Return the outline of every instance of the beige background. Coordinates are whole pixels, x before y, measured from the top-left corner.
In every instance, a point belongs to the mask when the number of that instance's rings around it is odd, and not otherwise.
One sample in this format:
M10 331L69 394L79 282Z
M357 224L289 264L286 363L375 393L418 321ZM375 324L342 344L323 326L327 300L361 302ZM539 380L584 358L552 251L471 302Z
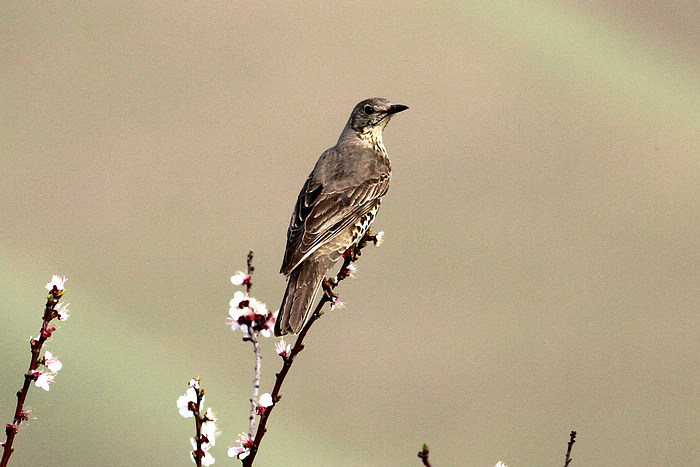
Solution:
M0 9L0 240L0 422L8 423L29 357L27 338L38 331L46 284L54 272L67 275L72 315L46 346L65 362L50 393L33 388L28 399L36 417L20 430L11 464L39 466L114 465L185 466L193 422L180 417L174 404L192 376L200 375L223 432L212 452L218 464L236 465L224 452L246 426L252 374L252 350L225 326L233 272L243 267L248 248L256 252L255 296L276 309L285 284L278 272L294 198L319 154L334 143L355 103L377 95L411 107L391 122L384 136L394 167L392 186L374 226L387 234L385 247L368 250L358 264L358 278L340 289L347 310L329 313L315 326L283 392L258 459L261 466L415 466L422 442L430 444L435 466L492 466L501 459L511 467L562 465L570 429L579 431L572 467L691 465L700 457L699 435L700 175L700 8L697 2L583 1L379 3L265 2L5 2ZM264 390L270 390L280 362L266 341Z

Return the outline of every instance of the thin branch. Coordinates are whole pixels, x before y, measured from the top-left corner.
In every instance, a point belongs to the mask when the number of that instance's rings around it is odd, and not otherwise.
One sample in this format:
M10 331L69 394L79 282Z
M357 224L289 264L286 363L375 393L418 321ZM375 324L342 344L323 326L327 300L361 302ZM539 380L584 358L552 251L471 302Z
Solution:
M261 363L262 357L258 337L258 331L252 331L249 337L243 340L249 340L253 343L255 356L255 374L253 390L251 398L251 409L249 419L249 429L248 436L251 440L254 434L257 405L259 394L261 375Z
M247 278L245 282L246 288L246 296L250 296L250 291L252 287L252 276L255 269L252 264L253 257L254 255L252 249L247 256Z
M19 429L20 424L28 419L29 411L24 409L24 405L28 392L31 383L37 380L39 373L41 373L36 371L40 364L44 363L44 359L39 358L44 343L52 334L55 330L54 326L49 323L54 318L66 319L67 314L62 317L62 313L68 313L64 305L59 304L59 300L63 295L64 291L63 286L63 281L60 281L60 287L54 284L52 288L49 292L43 316L41 330L38 337L30 339L31 353L31 357L29 367L27 372L24 376L24 382L21 390L16 393L18 399L12 423L6 425L6 441L2 443L3 447L3 455L0 461L0 467L6 467L13 450L13 441ZM47 288L53 284L48 283Z
M201 433L202 423L202 419L200 415L200 410L202 403L202 399L204 395L204 390L199 388L199 378L196 378L197 383L196 394L196 411L193 411L196 427L196 436L195 438L196 448L193 453L194 460L197 467L202 467L202 458L204 453L202 449L202 438Z
M577 434L576 431L571 431L570 436L570 440L568 443L568 445L564 467L568 467L572 460L571 455L572 448Z
M259 332L252 327L254 326L248 326L248 335L244 337L243 341L250 341L253 345L255 357L255 364L253 392L250 400L251 404L249 419L249 426L248 437L252 439L254 433L256 412L260 386L262 357L258 338ZM246 297L250 297L250 293L252 286L252 276L255 269L252 263L254 254L251 249L247 256L247 274L243 284L246 288Z

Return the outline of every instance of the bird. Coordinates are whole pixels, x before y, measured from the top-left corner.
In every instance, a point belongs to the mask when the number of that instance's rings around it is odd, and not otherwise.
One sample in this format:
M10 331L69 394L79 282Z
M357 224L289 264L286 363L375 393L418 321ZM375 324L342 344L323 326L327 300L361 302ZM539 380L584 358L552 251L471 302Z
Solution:
M275 324L275 335L298 334L311 316L311 307L326 273L348 248L358 243L364 237L375 217L381 202L389 187L391 171L391 163L382 140L382 132L393 115L409 108L405 105L393 104L385 98L371 98L359 102L354 108L336 144L322 153L299 193L288 228L286 247L280 273L287 276L287 286Z

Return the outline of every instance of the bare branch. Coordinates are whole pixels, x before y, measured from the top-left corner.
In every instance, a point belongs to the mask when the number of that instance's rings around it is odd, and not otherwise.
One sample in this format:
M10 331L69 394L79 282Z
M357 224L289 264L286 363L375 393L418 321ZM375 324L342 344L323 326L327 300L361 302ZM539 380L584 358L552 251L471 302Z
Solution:
M430 462L429 459L429 447L428 445L424 443L421 451L418 452L418 456L422 461L423 465L427 467L432 467Z
M571 455L572 448L577 434L576 431L571 431L570 436L570 440L568 443L568 445L564 467L568 467L570 464L572 460Z

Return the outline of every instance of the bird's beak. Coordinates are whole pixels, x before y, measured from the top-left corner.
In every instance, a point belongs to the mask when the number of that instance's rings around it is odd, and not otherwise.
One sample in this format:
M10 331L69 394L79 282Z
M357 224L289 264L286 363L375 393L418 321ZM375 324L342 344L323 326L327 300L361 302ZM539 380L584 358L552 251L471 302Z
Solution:
M390 114L394 114L405 110L409 108L408 106L399 104L392 104L389 109L387 113Z

